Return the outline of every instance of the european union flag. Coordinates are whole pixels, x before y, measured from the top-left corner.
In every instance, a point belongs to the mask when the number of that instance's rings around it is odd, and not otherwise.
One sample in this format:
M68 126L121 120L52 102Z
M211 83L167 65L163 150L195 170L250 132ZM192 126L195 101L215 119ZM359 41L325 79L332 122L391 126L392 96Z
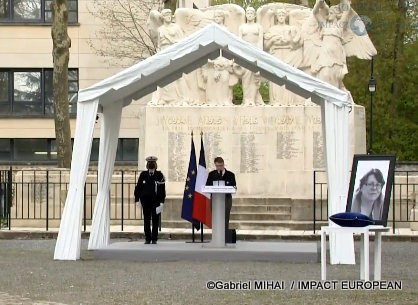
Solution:
M197 171L196 156L194 142L192 137L191 144L191 149L190 158L185 186L183 198L181 218L182 218L192 223L194 227L198 230L200 229L200 222L196 220L192 217L193 211L193 206L195 190Z

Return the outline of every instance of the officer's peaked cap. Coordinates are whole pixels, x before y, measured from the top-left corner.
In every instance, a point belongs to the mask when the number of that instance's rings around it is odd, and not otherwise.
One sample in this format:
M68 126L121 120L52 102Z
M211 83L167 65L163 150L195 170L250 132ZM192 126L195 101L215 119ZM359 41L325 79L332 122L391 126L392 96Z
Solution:
M146 158L146 161L149 162L155 162L159 159L158 158L154 156L150 156Z

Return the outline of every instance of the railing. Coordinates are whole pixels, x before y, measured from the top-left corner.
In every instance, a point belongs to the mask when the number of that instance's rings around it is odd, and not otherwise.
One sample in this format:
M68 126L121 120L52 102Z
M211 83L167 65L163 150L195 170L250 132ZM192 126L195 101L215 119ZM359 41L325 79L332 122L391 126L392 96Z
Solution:
M416 219L414 213L410 212L416 208L418 193L418 171L414 170L395 170L395 175L390 202L388 218L388 222L390 222L394 233L395 230L400 224L405 223L418 222L418 218ZM322 171L314 171L313 180L313 223L314 233L316 230L317 222L323 222L328 221L328 201L327 203L328 193L326 172Z
M0 222L3 227L22 226L44 227L48 231L52 222L56 228L60 220L65 203L69 185L69 171L49 169L43 169L21 170L0 170ZM138 220L143 220L142 209L136 206L133 195L139 172L130 170L117 170L113 172L110 194L110 223L120 225L123 232L126 223L138 224ZM84 232L91 222L98 189L97 176L97 171L88 171L84 191L83 218L82 222ZM44 225L39 224L44 221Z
M12 171L10 167L10 170L0 170L0 229L4 226L8 226L10 230L10 217L11 199L13 195L11 184L12 186L11 175Z
M11 169L0 170L0 227L24 226L43 227L48 230L52 227L58 227L64 206L69 185L69 171L53 169L39 169L21 170L9 168ZM112 225L119 225L122 232L127 224L138 225L138 221L143 219L142 210L135 205L133 195L139 172L132 170L115 170L113 174L110 192L110 220ZM418 222L411 210L416 209L418 189L418 171L396 171L388 219L394 229L404 223ZM313 174L313 213L312 217L314 233L317 228L318 222L328 222L327 185L326 172L316 170ZM98 187L96 169L88 172L85 187L85 195L83 209L83 230L87 232L87 226L91 224Z

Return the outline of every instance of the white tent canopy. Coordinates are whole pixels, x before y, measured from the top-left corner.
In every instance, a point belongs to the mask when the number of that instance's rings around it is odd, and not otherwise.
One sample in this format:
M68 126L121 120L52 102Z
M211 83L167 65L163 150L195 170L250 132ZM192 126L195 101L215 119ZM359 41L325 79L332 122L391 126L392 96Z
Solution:
M252 71L260 73L262 77L279 85L285 85L287 89L303 97L308 98L322 107L326 143L327 167L329 186L329 214L345 211L348 183L349 162L348 157L348 117L352 102L350 94L307 74L242 40L216 24L211 24L179 42L117 74L79 92L76 129L70 177L70 184L56 245L54 259L61 260L76 260L80 258L81 227L84 192L84 186L88 169L94 125L97 112L103 112L103 123L101 128L99 158L99 185L88 249L98 249L110 243L109 191L116 153L122 108L132 102L156 90L157 86L163 87L179 78L185 73L191 72L207 63L207 60L223 56ZM338 240L331 241L331 263L354 263L354 248L352 236L339 236Z

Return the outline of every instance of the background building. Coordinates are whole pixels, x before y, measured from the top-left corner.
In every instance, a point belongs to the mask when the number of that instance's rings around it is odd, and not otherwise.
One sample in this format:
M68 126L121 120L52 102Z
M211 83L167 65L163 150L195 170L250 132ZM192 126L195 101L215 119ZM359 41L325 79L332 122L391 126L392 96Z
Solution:
M0 164L26 164L55 163L56 152L52 94L52 48L50 0L0 0ZM105 62L103 58L94 53L89 43L100 43L95 37L97 30L101 27L100 20L92 15L90 10L94 9L93 0L68 0L69 10L69 25L68 30L71 41L69 69L69 84L72 137L74 135L76 108L75 98L79 89L87 87L121 70L124 66L123 62L111 65ZM139 133L137 103L124 109L121 128L117 160L121 162L138 161L138 141ZM99 116L94 136L92 160L98 160L98 144L100 121Z

